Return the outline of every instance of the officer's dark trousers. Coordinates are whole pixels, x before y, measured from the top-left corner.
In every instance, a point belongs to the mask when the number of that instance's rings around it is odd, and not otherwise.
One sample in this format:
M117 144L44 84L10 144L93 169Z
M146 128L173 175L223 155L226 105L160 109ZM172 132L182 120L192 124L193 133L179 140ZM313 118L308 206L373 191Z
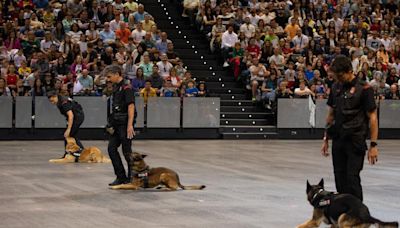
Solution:
M351 194L355 196L361 200L363 200L363 196L360 175L360 173L363 167L365 152L361 149L355 147L353 142L349 139L338 139L332 141L332 155L336 187L338 193L347 193Z
M70 137L74 138L78 146L82 149L84 149L84 147L79 138L78 137L79 129L82 124L84 120L84 117L80 117L78 118L74 118L72 128L71 126ZM66 148L67 143L66 139L64 139L64 145Z
M108 150L109 156L111 160L113 165L114 171L118 179L122 180L126 180L131 178L130 159L132 151L131 146L132 140L127 138L127 128L124 124L123 126L114 127L115 131L113 135L111 135L109 139ZM128 176L127 178L126 174L120 155L118 151L118 147L122 144L122 148L123 154L128 165Z

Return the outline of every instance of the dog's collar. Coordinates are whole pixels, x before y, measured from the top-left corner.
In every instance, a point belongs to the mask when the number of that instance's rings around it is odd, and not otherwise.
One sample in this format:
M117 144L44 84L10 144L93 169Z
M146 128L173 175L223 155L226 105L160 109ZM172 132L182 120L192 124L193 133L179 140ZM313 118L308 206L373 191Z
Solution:
M134 177L141 179L143 182L143 188L148 188L148 172L150 171L150 167L148 166L146 166L143 170L135 172L133 176Z
M314 194L310 202L315 208L321 208L328 207L331 203L331 201L334 195L338 194L336 193L323 190L325 189L320 189L319 191Z

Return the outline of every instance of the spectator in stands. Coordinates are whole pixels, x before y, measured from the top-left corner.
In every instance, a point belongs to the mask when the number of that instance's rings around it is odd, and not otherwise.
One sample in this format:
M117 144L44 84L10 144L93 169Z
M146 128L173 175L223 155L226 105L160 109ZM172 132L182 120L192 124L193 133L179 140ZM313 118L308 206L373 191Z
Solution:
M279 85L279 87L276 91L276 99L285 98L293 98L293 92L288 88L287 87L287 83L286 81L282 81Z
M137 23L136 25L136 29L132 31L131 35L133 38L134 45L135 44L137 45L142 42L146 34L146 31L142 29L142 25L141 23Z
M110 25L107 21L104 25L104 27L103 31L100 32L100 38L105 44L109 45L115 42L116 37L114 32L110 30Z
M160 76L158 67L157 65L153 65L153 71L151 75L148 79L151 81L152 87L156 89L158 94L159 94L159 91L162 87L164 83L164 79Z
M131 33L128 27L127 29L126 26L125 22L121 21L119 23L119 29L117 29L115 33L117 38L119 38L121 42L125 45L126 44L128 44L128 40L131 34Z
M206 85L204 81L200 81L197 87L198 89L198 95L196 96L201 97L208 97L209 93L208 95L208 91Z
M145 53L143 56L143 62L140 63L139 66L143 70L144 78L145 79L147 80L151 75L153 72L153 63L150 62L150 58L148 53Z
M30 92L29 93L30 96L46 96L46 91L44 87L43 88L42 83L40 79L38 77L36 80L35 78L34 84Z
M196 97L198 95L199 91L196 87L195 82L194 80L189 80L187 83L187 87L185 91L185 96L188 97Z
M153 53L155 51L156 45L153 39L152 40L151 32L146 32L146 34L144 38L145 39L141 41L141 45L145 47L146 47L147 51L151 53Z
M258 94L259 85L260 87L264 81L265 76L269 76L270 72L268 71L267 70L263 64L259 63L259 61L257 58L253 58L252 64L253 65L249 67L250 77L250 83L252 94L252 101L254 102L256 101L256 97Z
M166 53L168 60L171 64L175 66L176 65L177 65L179 60L180 60L177 53L174 50L174 44L171 42L170 41L167 45L167 49Z
M400 98L400 93L398 87L398 85L397 84L393 84L390 86L390 90L386 93L385 98L385 99L394 100L399 100Z
M141 90L141 89L145 87L145 79L144 75L143 68L139 67L136 72L136 77L131 80L131 82L132 88L136 96L137 95L138 95Z
M212 28L211 35L210 48L211 52L213 52L215 51L215 47L221 47L221 41L223 33L227 30L226 29L225 25L222 24L222 20L221 18L217 18L215 26L214 24Z
M172 84L171 80L169 80L167 79L164 84L164 85L160 90L160 96L163 97L176 97L178 93L177 92L177 88Z
M82 86L82 90L79 93L79 95L92 95L94 94L94 90L93 77L89 75L89 73L87 69L83 69L80 77L79 75L77 79Z
M238 42L235 44L235 48L233 49L232 56L230 60L230 62L233 66L233 71L235 80L238 81L240 73L242 62L244 55L244 51L242 47L240 42Z
M144 88L140 90L140 96L144 98L144 101L146 105L148 101L149 96L150 97L155 97L157 96L157 92L156 89L152 88L152 85L150 80L146 80Z
M261 90L262 94L262 98L266 103L266 107L267 109L271 109L271 105L275 100L276 93L275 91L277 87L277 81L276 74L271 72L271 74L265 78L264 82L262 84Z
M314 97L315 97L315 93L310 90L306 85L306 81L302 80L301 80L299 84L299 87L295 89L294 93L296 98L306 98L310 95Z
M14 65L12 64L11 63L8 67L8 72L6 76L6 78L7 84L10 90L15 90L17 82L19 78L17 74L16 75L16 70Z
M157 65L159 69L160 74L163 79L165 79L170 76L169 75L170 70L174 67L173 66L168 60L168 58L166 54L164 53L162 54L161 55L161 61L158 62Z
M140 4L139 4L136 12L135 12L131 15L134 17L134 21L138 23L140 23L145 19L145 15L148 14L144 9L144 5Z
M155 26L155 22L152 19L151 15L147 14L145 14L143 22L142 20L141 22L143 30L145 30L147 32L151 32L151 29L154 24Z
M0 77L0 96L11 96L11 93L6 81L4 78Z
M42 81L43 85L42 85L46 91L46 93L51 90L54 90L55 82L54 78L53 78L51 73L47 72L49 73L45 73L44 80Z
M161 39L156 42L156 46L157 50L161 53L166 53L168 49L168 43L172 43L172 41L168 39L168 36L166 32L162 32L161 35Z
M222 42L221 46L222 50L222 54L224 59L224 67L228 67L229 65L230 64L226 61L229 59L229 54L232 50L236 42L238 42L238 37L236 33L234 33L232 24L231 26L230 24L227 31L223 33L222 38Z

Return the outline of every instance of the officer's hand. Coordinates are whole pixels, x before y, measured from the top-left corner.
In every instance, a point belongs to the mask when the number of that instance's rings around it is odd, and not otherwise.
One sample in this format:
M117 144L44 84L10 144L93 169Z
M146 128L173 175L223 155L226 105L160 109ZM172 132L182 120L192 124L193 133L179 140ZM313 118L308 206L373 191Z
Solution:
M368 151L368 160L371 165L375 165L373 164L377 163L378 159L378 151L377 147L371 147Z
M128 126L127 131L127 137L128 139L132 139L135 134L133 126Z
M64 133L64 137L66 138L70 136L70 131L71 130L67 129L66 130Z
M329 155L329 142L328 140L324 140L323 143L321 150L321 154L326 157L330 156Z

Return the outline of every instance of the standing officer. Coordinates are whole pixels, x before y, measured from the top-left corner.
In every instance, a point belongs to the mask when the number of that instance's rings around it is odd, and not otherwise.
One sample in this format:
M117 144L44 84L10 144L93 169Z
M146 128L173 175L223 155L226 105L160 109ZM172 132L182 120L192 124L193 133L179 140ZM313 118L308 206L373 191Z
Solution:
M371 165L375 164L378 160L377 138L378 134L377 108L375 102L373 89L365 82L360 80L353 74L351 60L343 55L340 55L335 58L329 69L335 74L336 81L331 90L328 100L329 111L326 122L327 122L323 145L321 151L324 156L329 156L328 147L328 136L332 138L332 155L334 170L336 188L339 193L350 193L363 201L360 173L363 167L365 152L367 148L366 140L369 128L371 141L368 153L368 160Z
M57 106L61 114L65 116L67 120L67 128L64 133L64 143L65 147L67 144L66 137L73 137L80 149L77 151L71 154L75 156L77 162L79 157L80 153L84 148L82 144L77 136L79 131L79 127L80 127L84 120L84 113L81 105L69 97L65 97L58 95L56 90L52 90L47 92L48 99L52 104ZM67 153L65 151L64 158Z
M113 182L109 184L111 186L123 184L129 182L131 177L130 164L130 158L132 151L131 146L133 138L135 134L133 125L134 125L135 110L134 101L134 94L130 85L125 85L121 67L114 65L110 65L105 68L103 72L108 81L112 82L114 86L112 98L112 113L109 118L108 129L113 129L109 133L111 134L108 146L108 152L113 165L116 178ZM123 154L128 165L128 174L127 176L120 156L117 149L121 144L123 153Z

